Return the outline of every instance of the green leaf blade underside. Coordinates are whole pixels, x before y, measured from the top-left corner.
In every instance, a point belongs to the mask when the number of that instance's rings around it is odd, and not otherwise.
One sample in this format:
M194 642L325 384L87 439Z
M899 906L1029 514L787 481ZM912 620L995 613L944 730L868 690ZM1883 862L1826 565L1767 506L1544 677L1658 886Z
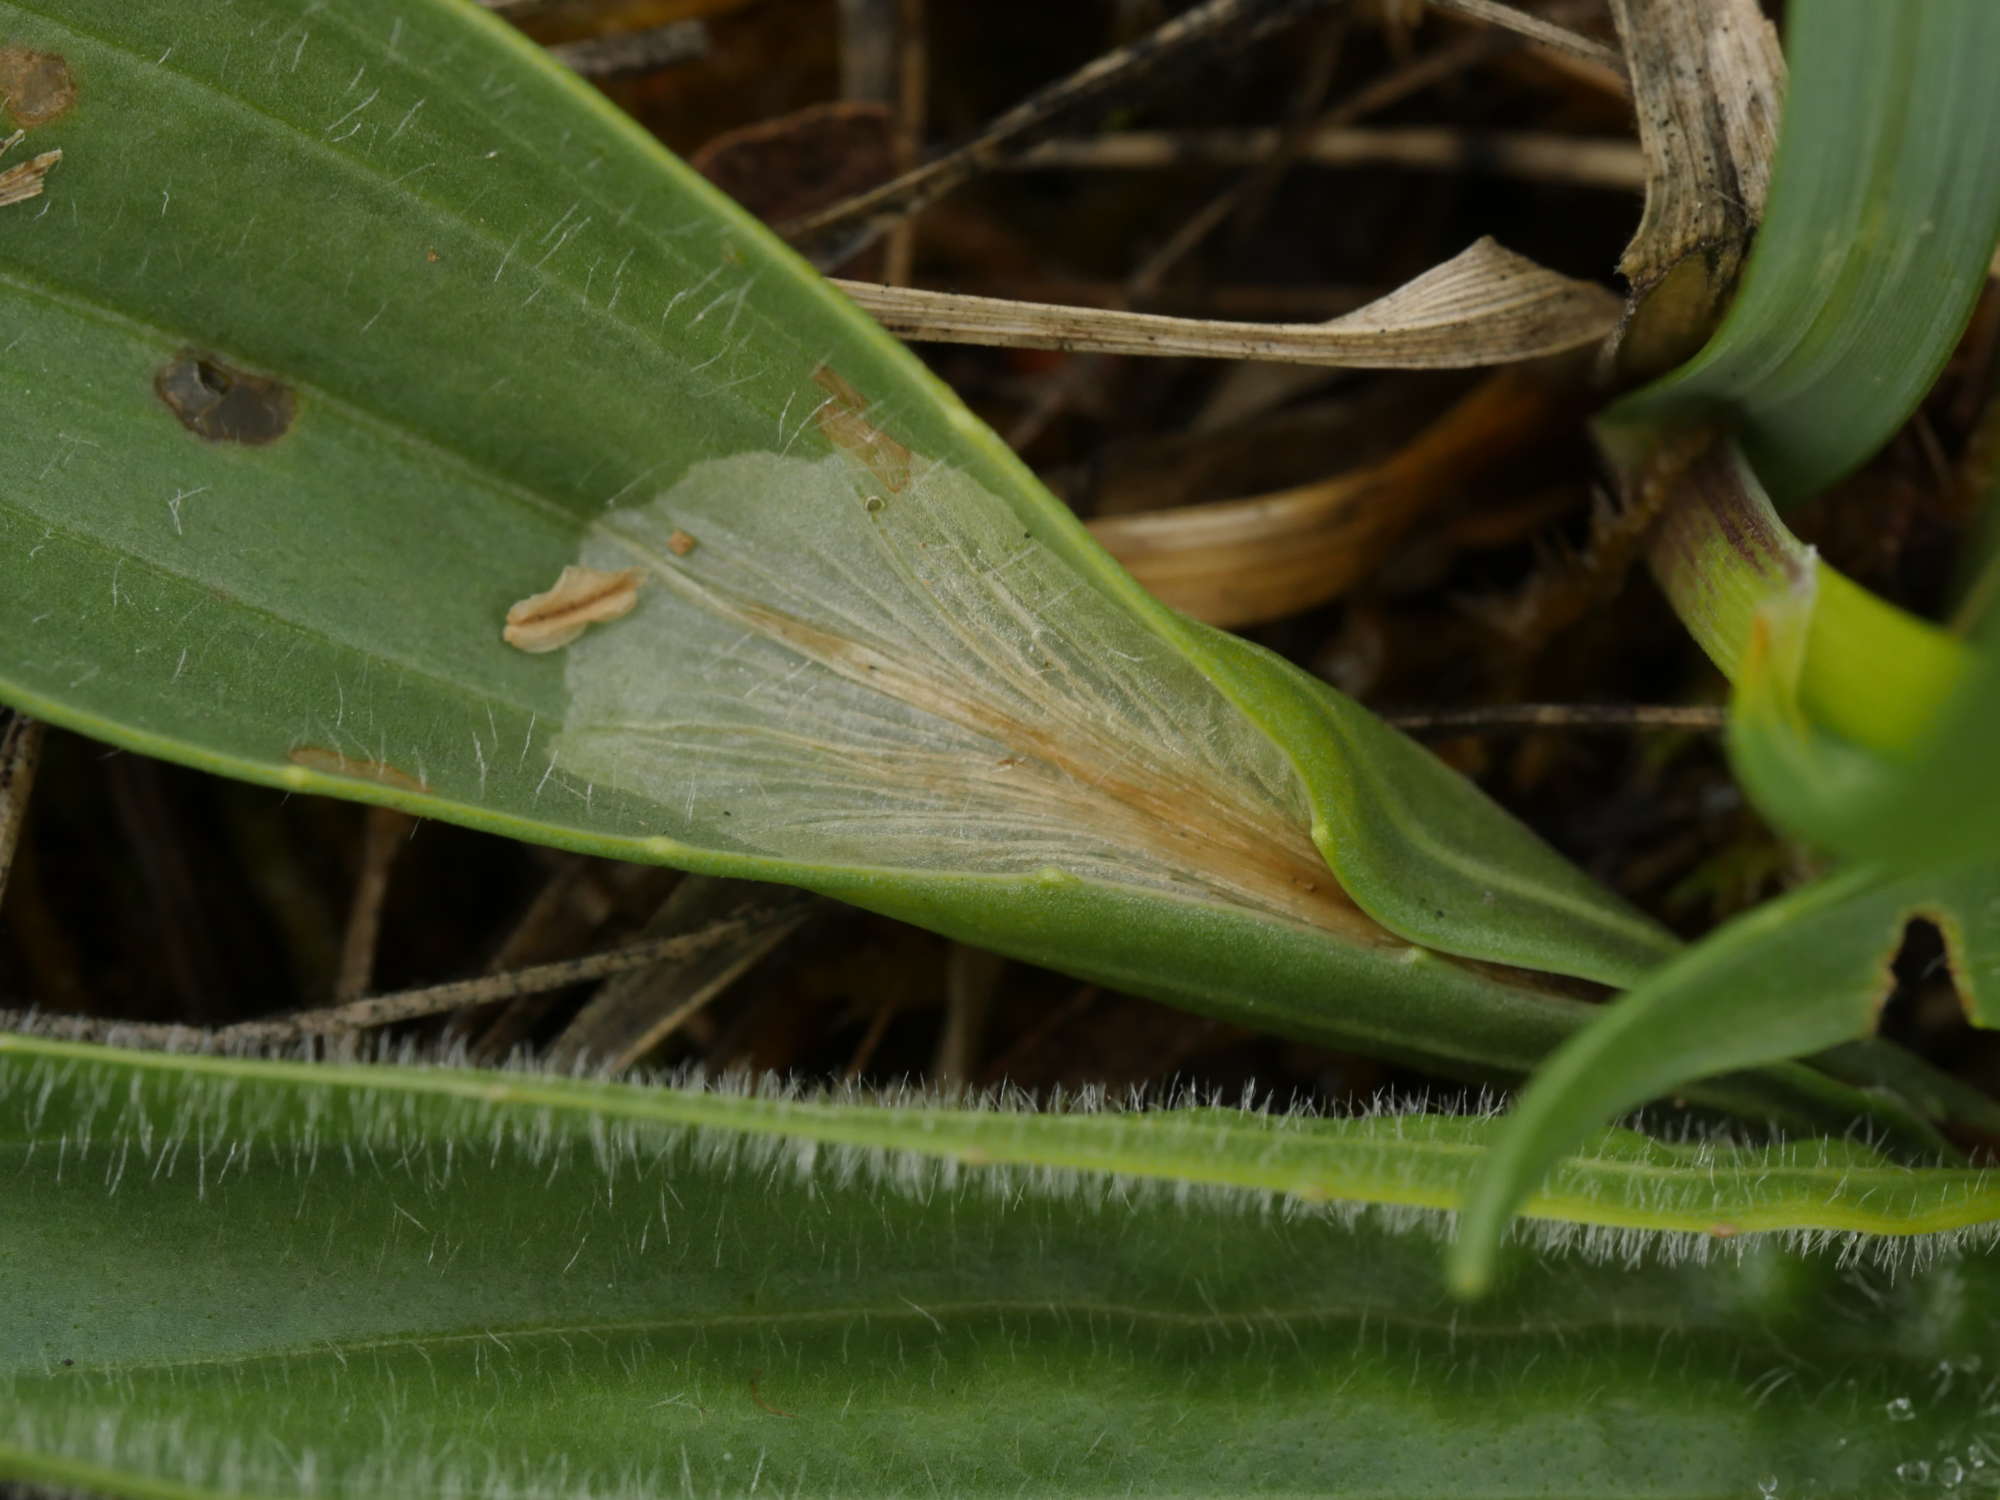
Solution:
M59 55L77 84L76 106L29 137L65 153L42 198L0 209L0 288L11 380L0 470L0 697L39 715L124 745L271 784L374 801L600 853L804 885L991 947L1288 1033L1452 1063L1473 1031L1506 1069L1574 1021L1563 1002L1411 946L1622 981L1661 938L1495 813L1481 835L1501 864L1522 853L1525 921L1489 922L1475 901L1393 938L1345 898L1311 838L1331 791L1318 748L1281 739L1323 691L1286 668L1235 684L1233 660L1142 593L1001 445L903 349L591 91L469 6L370 0L307 12L285 0L236 0L223 27L158 6L0 3L0 41ZM531 656L499 642L505 612L572 564L641 571L637 608L558 651ZM280 382L286 411L257 444L220 439L188 399ZM1341 872L1362 887L1393 861L1359 858ZM1600 919L1553 943L1581 899ZM1535 889L1553 867L1561 890L1543 913Z
M1690 363L1612 409L1608 421L1636 427L1719 420L1733 429L1773 497L1784 506L1819 492L1869 459L1907 419L1940 371L1974 306L2000 231L2000 174L1992 170L1991 143L2000 133L2000 95L1991 88L1990 60L2000 49L2000 11L1983 0L1926 0L1920 4L1882 4L1875 0L1803 0L1789 9L1786 41L1791 80L1767 210L1735 300L1715 337Z
M945 1172L899 1155L753 1146L715 1126L676 1132L551 1100L569 1081L438 1073L476 1086L453 1100L377 1086L391 1070L122 1055L12 1037L0 1062L0 1165L12 1210L0 1223L0 1272L38 1295L0 1326L0 1474L141 1496L498 1495L536 1486L578 1496L750 1492L987 1493L1738 1495L1775 1476L1785 1489L1854 1497L1902 1493L1898 1465L1949 1459L1969 1470L1992 1434L1980 1364L2000 1332L2000 1269L1980 1256L1909 1272L1757 1244L1705 1264L1623 1263L1617 1243L1542 1249L1489 1305L1454 1310L1397 1229L1239 1191L1170 1192L1074 1173ZM1199 1110L1178 1130L1272 1136L1288 1127ZM1627 1137L1604 1160L1699 1179ZM1892 1171L1854 1148L1831 1148L1816 1175ZM920 1150L917 1109L893 1123ZM760 1101L709 1095L711 1102L748 1115ZM1127 1122L1127 1154L1143 1154L1144 1125Z

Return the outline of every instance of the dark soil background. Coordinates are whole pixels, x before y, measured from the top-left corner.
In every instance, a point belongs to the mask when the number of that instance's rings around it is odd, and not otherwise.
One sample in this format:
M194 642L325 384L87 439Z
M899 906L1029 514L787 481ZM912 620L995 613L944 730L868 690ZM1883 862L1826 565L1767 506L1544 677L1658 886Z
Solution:
M1259 164L993 171L930 206L844 273L983 294L1248 319L1321 320L1393 287L1488 235L1558 271L1607 283L1641 211L1637 192L1507 169L1489 143L1513 131L1631 142L1632 113L1612 74L1402 0L1347 0L1061 122L1056 135L1294 125L1332 116L1357 128L1443 127L1449 146L1424 166L1320 166L1276 156ZM328 1002L347 974L381 990L598 951L633 938L681 878L671 872L572 856L376 810L238 785L52 732L0 920L0 1005L206 1025ZM502 10L545 44L637 37L689 20L706 29L704 57L600 76L610 97L767 219L782 221L885 179L917 153L953 144L1076 66L1136 41L1182 6L1149 0L551 0ZM1374 705L1391 709L1473 709L1510 702L1631 705L1719 703L1723 688L1640 571L1586 552L1592 506L1605 484L1583 423L1606 395L1583 360L1540 372L1564 397L1465 478L1337 600L1250 632ZM1198 1084L1322 1102L1429 1082L1370 1060L1262 1037L1017 963L1000 963L886 919L821 904L803 927L717 994L648 1060L825 1077L1055 1087ZM1202 503L1355 472L1407 451L1482 375L1331 371L935 346L923 355L1078 511L1092 515ZM1801 878L1810 856L1771 834L1735 791L1713 733L1618 726L1461 732L1431 743L1592 872L1690 936ZM1947 608L1986 486L1999 303L1990 298L1925 410L1873 465L1795 520L1833 563L1889 597L1932 615ZM1937 1062L1990 1088L2000 1084L2000 1048L1959 1023L1932 935L1914 933L1889 1028ZM547 1045L590 995L580 985L527 1004L416 1027L419 1036ZM1603 0L1527 6L1594 37L1612 39ZM383 889L374 953L349 931ZM1187 227L1225 192L1234 205L1197 239ZM868 57L919 67L907 89Z

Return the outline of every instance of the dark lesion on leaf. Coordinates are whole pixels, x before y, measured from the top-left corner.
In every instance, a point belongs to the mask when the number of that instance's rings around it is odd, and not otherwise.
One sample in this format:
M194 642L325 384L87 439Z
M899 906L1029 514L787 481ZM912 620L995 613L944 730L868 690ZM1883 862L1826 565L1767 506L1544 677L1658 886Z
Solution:
M272 443L290 430L296 417L297 399L292 389L281 382L244 371L206 354L184 350L158 370L153 385L158 396L188 430L207 441L262 445Z
M0 45L0 101L18 126L33 127L48 123L67 113L77 101L77 87L66 60L58 54L34 51L21 45Z

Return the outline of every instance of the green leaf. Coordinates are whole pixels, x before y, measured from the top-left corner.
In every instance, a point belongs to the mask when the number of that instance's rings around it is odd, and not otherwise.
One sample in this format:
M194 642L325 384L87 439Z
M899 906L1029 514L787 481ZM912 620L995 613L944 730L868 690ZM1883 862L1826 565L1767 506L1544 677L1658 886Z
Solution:
M1765 814L1784 827L1849 859L1915 870L1976 858L2000 846L2000 800L1993 797L1993 753L2000 740L2000 626L1988 619L1973 660L1926 730L1890 753L1856 744L1816 721L1803 699L1803 658L1817 646L1800 642L1827 605L1810 596L1768 605L1736 683L1730 729L1731 758L1740 779Z
M1718 438L1670 446L1642 470L1641 483L1668 487L1671 499L1648 547L1654 576L1685 626L1722 673L1739 686L1754 654L1780 643L1768 633L1782 623L1786 680L1796 700L1794 711L1831 734L1887 757L1904 758L1933 731L1945 706L1959 691L1972 665L1972 654L1958 637L1869 593L1826 565L1788 530L1735 444Z
M1975 1467L1987 1386L1978 1369L2000 1331L2000 1262L1956 1256L1912 1275L1893 1240L1789 1250L1725 1216L1692 1235L1591 1235L1548 1241L1491 1304L1452 1309L1395 1221L1252 1190L1175 1184L1218 1158L1267 1186L1273 1151L1333 1188L1406 1158L1432 1176L1464 1171L1481 1121L1273 1121L1222 1110L1051 1118L633 1087L526 1075L135 1054L0 1037L0 1148L11 1212L0 1220L0 1276L36 1294L0 1324L0 1476L136 1496L647 1494L792 1488L810 1493L1655 1494L1667 1474L1676 1494L1880 1496L1911 1457ZM1583 1176L1642 1212L1775 1209L1843 1199L1871 1222L1964 1223L1995 1205L1978 1173L1914 1173L1834 1142L1760 1151L1613 1138ZM1068 1168L1094 1140L1103 1164L1167 1166L1166 1184ZM964 1166L976 1139L1044 1170Z
M1453 1285L1470 1296L1489 1285L1506 1223L1550 1166L1605 1121L1706 1076L1809 1054L1870 1033L1894 982L1889 966L1913 917L1942 919L1953 974L1970 1013L1991 1020L2000 1001L2000 862L1989 852L1976 862L1901 876L1870 866L1843 870L1738 917L1628 993L1544 1064L1520 1098L1469 1197L1450 1267Z
M1737 297L1711 343L1688 364L1612 409L1611 423L1639 428L1719 421L1733 428L1759 475L1782 506L1815 494L1869 459L1905 421L1932 384L1971 313L2000 233L2000 175L1991 170L1990 143L2000 132L2000 95L1991 87L1990 60L2000 49L2000 10L1985 0L1925 0L1920 5L1863 0L1796 0L1787 10L1787 51L1791 78L1768 206Z
M2000 844L2000 803L1991 794L1991 748L2000 738L2000 620L1987 616L1970 642L1879 600L1824 564L1784 527L1746 463L1731 445L1719 441L1686 461L1662 464L1676 486L1676 502L1652 544L1655 573L1678 613L1734 687L1728 742L1735 771L1760 811L1784 828L1848 859L1911 870L1979 858Z
M1523 1066L1575 1020L1534 984L1420 949L1623 982L1668 950L1665 937L1409 746L1293 670L1199 631L1146 597L1020 464L893 340L600 98L493 19L444 0L363 0L306 12L289 0L237 0L225 25L119 0L0 1L0 40L56 58L75 84L75 105L31 134L65 153L40 198L0 207L0 310L13 382L0 461L0 549L21 560L0 600L0 699L112 742L281 787L362 798L578 849L808 887L984 945L1271 1030L1472 1070ZM503 619L574 565L598 570L603 599L632 608L536 655L501 642ZM1435 869L1442 919L1402 891ZM1348 899L1320 856L1330 837Z
M1626 986L1675 953L1679 942L1652 920L1619 902L1438 758L1324 683L1310 681L1271 654L1237 638L1186 621L1190 647L1215 663L1216 680L1235 685L1248 712L1292 751L1311 800L1314 842L1357 904L1390 930L1443 952Z

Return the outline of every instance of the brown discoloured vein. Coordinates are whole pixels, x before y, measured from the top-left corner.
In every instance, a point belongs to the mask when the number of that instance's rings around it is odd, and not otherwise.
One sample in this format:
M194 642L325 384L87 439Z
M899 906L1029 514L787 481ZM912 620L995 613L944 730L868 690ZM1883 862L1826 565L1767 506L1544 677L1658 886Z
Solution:
M576 640L590 625L620 618L635 608L641 576L640 568L607 571L572 565L565 567L554 587L521 600L508 609L502 637L506 643L531 654L554 651Z
M433 790L423 779L386 762L348 756L339 751L321 746L296 746L288 752L287 758L291 763L313 771L365 780L404 791L427 794Z
M1032 792L1056 820L1069 819L1128 849L1143 849L1166 869L1199 869L1207 876L1292 919L1367 944L1398 945L1397 941L1357 908L1333 879L1305 829L1284 819L1265 817L1238 802L1227 789L1148 765L1107 773L1124 759L1119 746L1075 742L1051 725L1026 721L981 698L846 638L764 606L736 599L730 609L748 626L791 649L909 705L1006 745L1015 752L981 771L1005 797L1031 794L1010 778L1038 769ZM955 768L949 786L958 791L975 772ZM905 779L919 772L906 760L894 772Z
M37 52L19 45L0 46L0 99L17 124L26 127L43 125L65 115L76 103L77 89L66 60L58 54Z
M830 396L814 413L814 421L827 441L863 467L892 493L900 493L909 485L912 474L912 452L866 419L867 401L855 387L830 367L822 366L814 372L813 380Z

